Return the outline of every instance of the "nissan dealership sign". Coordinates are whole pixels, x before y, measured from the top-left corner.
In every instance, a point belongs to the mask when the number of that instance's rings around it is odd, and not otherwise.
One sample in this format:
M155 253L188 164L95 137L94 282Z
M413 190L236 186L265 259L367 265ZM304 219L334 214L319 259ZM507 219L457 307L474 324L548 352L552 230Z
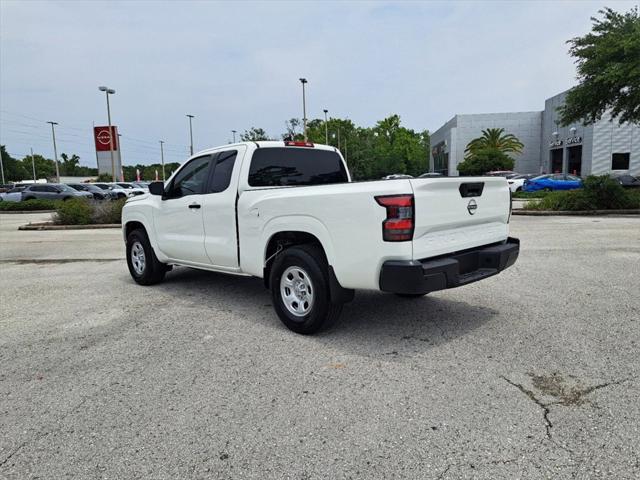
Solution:
M109 126L95 126L94 129L94 138L96 151L101 152L105 151L109 152L111 149L111 140L113 134L113 150L116 151L118 150L118 144L117 127L112 125L111 130L111 134L109 130Z

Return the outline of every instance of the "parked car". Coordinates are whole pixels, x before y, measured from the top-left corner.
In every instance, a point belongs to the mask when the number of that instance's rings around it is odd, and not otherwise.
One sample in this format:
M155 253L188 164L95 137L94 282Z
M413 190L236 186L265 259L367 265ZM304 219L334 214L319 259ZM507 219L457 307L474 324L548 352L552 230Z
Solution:
M148 190L135 186L130 183L124 182L116 182L112 184L115 188L119 188L125 191L128 197L148 193Z
M383 180L402 179L409 179L414 178L413 176L406 174L391 174L382 178Z
M512 178L519 175L517 172L509 171L493 171L485 173L485 176L495 176L508 178Z
M133 191L129 189L125 189L113 183L92 183L102 189L110 192L113 199L118 199L127 198L133 195Z
M627 174L623 174L613 177L625 188L640 188L640 178Z
M81 183L77 184L65 184L78 191L91 193L95 200L100 200L111 199L113 196L110 190L104 190L96 185L88 183Z
M140 188L146 191L148 191L150 182L142 181L136 181L130 183L135 187Z
M18 202L22 200L22 192L26 187L26 185L17 185L5 192L0 193L0 201L14 202Z
M434 172L426 172L422 174L417 178L426 178L437 177L441 177L443 176L442 173Z
M508 183L511 191L514 193L522 190L524 185L525 181L535 177L538 175L532 174L519 174L515 176L508 178Z
M525 192L563 190L568 190L582 188L583 184L581 178L570 174L544 174L525 181L523 188Z
M167 181L150 184L150 194L129 199L123 208L122 219L128 269L134 281L144 286L160 282L173 264L237 275L260 277L271 291L273 308L284 324L295 332L309 334L329 326L340 314L343 303L352 300L355 289L373 289L416 298L434 291L461 286L492 276L512 265L519 255L519 240L509 237L510 195L505 179L488 177L403 179L352 183L345 161L334 147L294 141L242 142L202 151L188 160Z
M90 192L78 191L64 184L48 183L30 184L21 192L23 201L34 199L65 200L72 198L80 198L91 199L94 197Z

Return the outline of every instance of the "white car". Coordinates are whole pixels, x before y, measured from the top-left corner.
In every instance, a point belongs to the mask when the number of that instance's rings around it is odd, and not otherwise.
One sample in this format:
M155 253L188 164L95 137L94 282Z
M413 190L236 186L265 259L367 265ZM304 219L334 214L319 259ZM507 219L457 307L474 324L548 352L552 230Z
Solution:
M15 186L6 192L0 193L0 201L13 202L20 202L22 199L22 192L26 187L26 185L22 185L20 186Z
M515 176L507 179L511 193L515 193L523 190L524 182L528 179L535 177L537 175L523 174L519 174Z
M448 177L352 183L344 160L334 147L303 142L242 142L199 152L182 165L167 182L150 183L150 195L129 198L123 209L122 220L128 268L133 279L144 286L160 282L173 264L230 274L259 277L271 291L274 308L284 324L295 332L309 334L329 326L339 315L344 303L353 299L354 289L382 290L406 297L419 297L429 292L461 286L492 276L512 265L519 255L519 240L509 237L510 193L504 177Z

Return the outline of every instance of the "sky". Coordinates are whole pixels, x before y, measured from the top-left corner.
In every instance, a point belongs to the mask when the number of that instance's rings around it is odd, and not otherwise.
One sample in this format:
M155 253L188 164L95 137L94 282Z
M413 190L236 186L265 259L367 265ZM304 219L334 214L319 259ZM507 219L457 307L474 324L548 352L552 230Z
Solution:
M284 120L303 117L300 77L307 78L307 118L322 118L325 107L331 116L352 119L357 125L370 126L392 114L400 114L404 127L434 131L456 114L543 110L545 99L575 85L576 71L565 41L590 31L591 19L605 3L588 1L429 1L419 2L189 1L76 1L0 0L0 142L18 159L31 151L53 158L50 121L56 121L57 153L79 154L83 165L96 166L91 125L107 124L105 95L97 89L101 84L117 90L111 98L112 120L121 134L124 165L157 163L160 159L159 139L165 141L165 162L186 160L189 143L188 113L192 115L195 150L228 143L233 133L260 126L275 138L285 131ZM606 5L621 11L631 9L637 1L607 1Z

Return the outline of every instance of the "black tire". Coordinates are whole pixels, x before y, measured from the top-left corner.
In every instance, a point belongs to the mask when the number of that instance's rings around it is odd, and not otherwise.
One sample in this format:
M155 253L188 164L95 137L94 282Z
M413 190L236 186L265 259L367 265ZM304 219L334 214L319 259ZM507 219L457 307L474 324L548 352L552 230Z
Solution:
M413 299L420 298L428 294L426 293L409 294L405 293L396 293L397 296L402 298Z
M33 200L36 198L34 197L27 197L22 200L25 201Z
M325 256L321 249L313 245L298 245L287 249L277 256L274 264L271 270L270 283L274 308L277 314L286 327L297 333L304 334L312 334L328 328L333 325L342 311L343 303L332 303L330 297L328 266ZM308 276L308 281L313 293L312 302L306 314L294 315L285 304L284 293L281 288L281 281L283 274L292 266Z
M546 192L550 192L553 190L550 188L546 187L542 189L544 190L542 191Z
M126 195L122 193L118 193L117 196L118 199L121 199L126 198Z
M161 282L169 269L167 265L160 262L157 258L150 243L146 232L142 229L136 229L127 236L126 248L127 266L132 277L139 285L152 285ZM132 249L137 248L137 245L141 246L144 253L144 267L140 269L136 266L134 266Z
M517 193L522 191L522 187L517 187L516 192Z

